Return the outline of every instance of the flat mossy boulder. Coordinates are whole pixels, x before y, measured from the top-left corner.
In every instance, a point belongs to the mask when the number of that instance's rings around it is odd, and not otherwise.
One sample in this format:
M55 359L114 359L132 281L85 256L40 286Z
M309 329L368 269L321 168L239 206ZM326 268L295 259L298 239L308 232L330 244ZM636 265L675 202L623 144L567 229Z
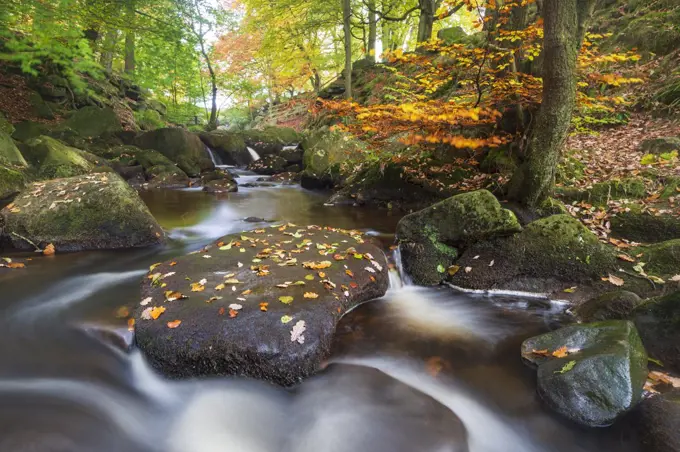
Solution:
M639 150L644 153L658 155L676 151L680 152L680 137L663 137L659 138L649 139L643 141L639 146Z
M36 122L30 121L22 121L22 122L15 124L15 129L11 137L20 142L24 142L48 133L48 128L44 125Z
M360 161L367 148L366 144L354 138L348 134L336 131L322 130L317 131L305 138L301 145L304 151L303 160L302 186L309 189L328 188L338 185L343 178L340 168L342 164L350 160Z
M638 261L645 263L644 269L647 274L660 277L663 279L668 279L680 274L680 239L676 239L658 243L636 250L642 253Z
M21 250L33 250L32 246L24 238L42 247L52 243L58 251L73 251L144 247L164 242L164 233L134 189L115 173L85 175L34 183L29 186L16 198L12 209L5 208L0 213L4 223L3 236L15 248Z
M153 267L143 284L141 300L134 312L137 344L154 368L170 378L236 375L264 380L285 386L293 385L316 372L328 355L337 323L344 313L363 302L383 296L388 286L388 272L386 258L380 249L364 240L360 233L316 226L300 227L288 223L227 236L199 251Z
M542 399L550 408L574 422L589 427L602 427L611 425L624 414L634 408L642 398L642 392L648 373L646 352L633 322L618 320L569 326L526 340L521 346L522 358L537 367L537 390ZM564 356L555 357L553 353L557 352L565 347Z
M288 165L287 161L284 158L277 155L267 155L262 158L251 163L248 167L249 170L257 174L266 175L273 175L285 172Z
M636 293L623 290L618 290L604 293L581 304L574 309L575 315L582 321L587 322L611 320L622 320L629 319L636 308L644 302Z
M617 213L611 217L611 229L614 236L644 243L651 243L680 238L680 217L674 215L657 212L655 213L642 209L640 205L630 204L619 209Z
M204 132L199 135L201 140L211 149L218 154L224 164L236 166L245 166L252 162L253 158L247 148L246 142L244 138L241 134L235 132L221 131L215 131L213 132Z
M446 271L455 261L458 256L458 249L464 248L476 242L500 236L507 236L521 231L522 229L516 217L511 211L502 208L497 199L485 189L454 196L422 210L403 217L398 224L396 235L407 271L415 283L428 285L440 283L446 276Z
M107 107L101 108L93 106L87 106L75 111L66 121L59 125L58 129L70 129L82 138L92 138L101 136L107 133L115 133L123 130L119 119L113 109Z
M147 182L146 188L184 188L190 186L190 180L186 173L173 164L169 165L161 165L163 164L146 168L144 172Z
M229 193L238 191L238 186L232 174L227 171L217 170L216 171L205 173L201 175L201 182L203 186L203 191L211 193Z
M633 319L639 331L643 341L651 357L661 361L667 369L680 373L680 290L668 295L647 300L633 312Z
M65 145L56 139L46 136L41 136L28 141L20 147L24 156L37 170L37 176L41 179L50 179L70 177L89 173L95 167L84 156L82 151Z
M0 164L0 200L6 199L20 192L24 187L26 183L26 178L22 171L15 168L11 168Z
M179 128L163 128L144 133L135 138L134 145L142 149L152 149L159 152L175 163L188 175L192 177L198 176L201 171L201 163L204 159L209 158L205 145L198 136L183 129Z
M637 414L637 428L642 448L646 452L680 452L680 419L680 390L676 389L667 393L653 396L644 400L640 405Z
M592 187L584 189L558 187L556 191L561 198L567 201L585 201L596 204L606 204L608 200L629 199L640 199L647 196L647 191L643 180L639 178L627 178L629 179L614 180L596 183Z
M466 249L456 264L456 272L448 279L454 284L462 287L481 290L494 289L519 290L534 292L551 292L575 285L599 282L601 277L617 271L618 264L614 251L599 241L598 237L577 220L566 214L560 214L537 220L527 225L521 233L507 238L500 238L479 242Z
M23 156L10 136L4 132L0 130L0 164L15 167L26 167L27 163Z
M512 173L517 167L517 159L507 147L491 148L480 164L480 170L486 173Z

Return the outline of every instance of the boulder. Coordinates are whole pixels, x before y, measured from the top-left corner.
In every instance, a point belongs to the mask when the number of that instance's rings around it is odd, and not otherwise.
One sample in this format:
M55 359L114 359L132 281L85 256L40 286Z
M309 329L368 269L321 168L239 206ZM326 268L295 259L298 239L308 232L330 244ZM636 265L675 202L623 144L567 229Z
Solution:
M267 127L262 130L253 129L241 132L242 137L245 141L246 145L252 148L261 156L273 154L279 154L285 146L298 144L301 140L300 135L295 130L290 128Z
M199 135L201 140L211 149L218 154L224 164L236 166L245 166L254 161L247 148L244 138L238 133L223 131L215 131L208 133L206 132Z
M327 358L337 322L344 313L361 303L382 296L389 285L386 258L380 249L366 242L358 232L312 226L303 227L287 224L227 236L202 250L154 267L143 284L142 301L135 307L136 343L157 370L172 378L186 378L213 375L241 375L289 386L316 372L323 360ZM162 311L162 316L155 321L150 317Z
M280 157L286 160L287 164L290 165L302 164L304 155L304 150L299 146L285 146L279 154Z
M486 173L512 173L517 167L517 159L510 148L505 147L491 148L480 164L480 170Z
M647 300L634 311L632 318L651 357L661 361L667 369L680 373L680 290L671 294Z
M639 260L645 263L644 269L647 274L660 277L666 280L680 274L680 239L676 239L658 243L637 249L643 253Z
M48 104L44 101L40 95L36 92L30 91L27 98L31 111L36 117L50 120L55 119L54 113Z
M0 164L15 167L26 167L27 163L23 156L10 136L4 132L0 130Z
M272 175L286 172L287 164L285 159L277 155L268 155L260 159L251 163L248 167L249 170L257 174Z
M20 192L24 187L26 183L26 177L21 171L13 167L11 168L0 164L0 200L4 200Z
M544 402L558 413L575 422L588 427L602 427L611 425L624 414L636 406L642 397L642 390L647 378L647 355L633 323L619 320L569 326L546 334L528 339L522 345L522 357L537 367L537 390ZM567 356L555 357L553 353L565 347Z
M163 128L143 133L137 137L134 144L141 149L152 149L159 152L175 163L188 175L192 177L198 176L201 171L201 161L208 157L205 146L198 136L180 128Z
M604 293L581 304L574 309L574 312L581 321L588 322L610 320L622 320L629 319L635 309L644 301L635 293L623 290Z
M75 132L79 136L85 138L92 138L101 136L107 133L115 133L123 130L119 119L113 109L107 107L101 108L93 106L87 106L75 111L71 116L58 127L58 129L69 129Z
M8 120L7 119L4 114L0 111L0 132L2 132L6 134L11 136L14 133L15 129L12 123Z
M613 235L635 241L645 243L650 243L667 240L676 239L680 239L680 218L676 216L668 214L654 214L650 212L642 210L639 205L631 204L627 209L623 209L611 218L611 228Z
M428 285L441 283L445 276L445 271L457 260L459 248L464 248L476 242L494 237L509 235L523 230L515 215L507 209L503 209L497 199L486 189L454 196L415 213L405 216L397 226L397 238L406 270L416 283Z
M646 139L640 144L638 149L641 153L658 155L675 151L680 152L680 137L660 137L662 138Z
M302 174L301 182L303 187L309 189L328 188L338 185L343 178L341 171L341 164L349 160L359 159L367 148L365 144L344 133L325 130L320 130L307 137L301 144L304 151L303 160L305 169Z
M620 266L616 258L614 250L601 243L598 237L577 220L566 214L562 214L540 219L528 224L520 234L505 238L497 238L477 243L466 249L454 267L455 273L449 279L454 285L477 290L499 289L508 290L518 290L543 293L560 292L560 297L564 297L563 288L594 284L609 273L615 274ZM584 286L576 294L580 296L588 296Z
M48 133L47 127L42 124L31 121L23 121L15 125L15 129L11 137L18 141L23 142L27 141L33 138L36 138L47 133Z
M146 188L184 188L190 186L190 180L186 173L176 166L174 165L156 165L145 170L145 174L147 182Z
M211 193L221 193L238 192L238 186L232 175L229 172L217 170L217 171L206 173L201 176L201 182L203 186L203 191Z
M44 97L55 101L59 101L67 97L69 86L68 81L64 78L53 74L45 77L39 81L39 85L37 88L40 94Z
M136 192L123 179L112 173L86 175L34 183L28 187L15 199L13 209L3 209L0 214L4 223L3 236L15 249L32 250L32 246L19 236L26 238L39 246L54 245L57 251L76 251L98 249L133 248L159 244L164 241L164 233Z
M637 419L638 419L637 428L641 441L642 450L646 452L680 452L680 431L678 427L680 424L680 390L675 390L668 393L654 396L647 399L642 402L639 407Z
M55 139L47 136L40 136L24 143L21 147L22 152L25 157L37 170L38 177L42 179L51 179L69 177L85 174L91 172L94 166L84 157L82 151L67 146Z
M643 178L628 178L619 180L612 180L604 182L600 182L587 189L561 188L557 190L558 195L563 199L567 201L585 201L600 205L605 205L609 200L616 199L640 199L646 197L647 193Z

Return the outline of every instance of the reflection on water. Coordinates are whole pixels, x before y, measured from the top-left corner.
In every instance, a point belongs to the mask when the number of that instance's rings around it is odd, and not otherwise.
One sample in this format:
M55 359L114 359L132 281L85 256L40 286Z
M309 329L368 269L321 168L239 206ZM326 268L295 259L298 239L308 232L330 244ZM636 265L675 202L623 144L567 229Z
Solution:
M535 397L534 372L521 363L518 352L521 341L566 320L561 307L542 300L457 293L454 289L403 287L397 273L392 273L390 290L384 299L362 304L341 320L326 370L291 391L237 378L194 381L168 381L154 374L138 351L128 354L103 342L91 329L125 328L125 320L116 318L118 307L139 300L139 280L150 264L201 246L226 233L258 227L242 220L248 217L362 229L388 241L398 218L380 210L323 207L324 196L292 187L244 189L238 193L217 197L196 190L143 192L143 198L173 239L168 246L144 250L67 254L32 260L25 271L0 272L0 327L3 332L0 353L0 452L121 452L289 452L422 452L474 452L553 452L636 451L634 439L619 427L585 431L551 414Z

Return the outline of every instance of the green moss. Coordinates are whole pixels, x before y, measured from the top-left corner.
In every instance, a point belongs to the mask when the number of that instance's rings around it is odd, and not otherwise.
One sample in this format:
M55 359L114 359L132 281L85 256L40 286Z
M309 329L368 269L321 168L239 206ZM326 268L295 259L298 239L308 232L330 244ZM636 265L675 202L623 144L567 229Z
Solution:
M143 150L135 147L127 146L121 149L121 150L127 153L131 153L138 164L142 166L145 170L157 166L175 167L174 163L158 151L147 149Z
M481 163L479 168L486 173L506 173L513 172L517 167L517 161L508 148L492 148Z
M17 147L11 137L0 130L0 164L12 166L23 167L27 166L27 163Z
M680 177L670 177L665 180L664 186L661 195L661 199L667 199L671 197L680 197Z
M114 133L122 130L120 122L114 111L110 108L101 108L89 106L80 109L73 113L73 115L61 124L59 128L70 129L76 132L79 136L88 138L97 137L107 133Z
M556 175L556 182L568 185L573 184L574 181L582 180L585 176L585 171L586 165L580 160L568 154L558 165Z
M570 201L586 201L595 204L601 205L606 204L608 200L625 199L640 199L645 197L647 193L643 180L638 178L628 178L630 179L615 180L597 183L588 189L580 189L565 187L558 187L555 192L563 199Z
M623 205L623 209L611 218L611 229L615 236L645 243L650 243L680 238L680 218L669 215L652 215L651 213L643 211L640 205L636 204Z
M21 191L26 184L25 176L19 171L0 165L0 200L7 198Z
M84 158L80 150L66 146L62 143L52 138L45 136L42 136L28 141L23 148L25 156L32 164L38 168L37 177L44 179L48 179L77 176L92 171L93 165Z
M643 256L639 260L646 263L645 270L648 274L665 278L672 277L680 273L680 239L676 239L655 244L642 249Z
M167 126L165 125L167 124L163 121L159 112L151 109L141 111L133 113L138 126L143 130L153 130Z
M1 111L0 114L0 132L2 132L6 134L11 136L14 133L15 129L11 122L8 121L5 116Z

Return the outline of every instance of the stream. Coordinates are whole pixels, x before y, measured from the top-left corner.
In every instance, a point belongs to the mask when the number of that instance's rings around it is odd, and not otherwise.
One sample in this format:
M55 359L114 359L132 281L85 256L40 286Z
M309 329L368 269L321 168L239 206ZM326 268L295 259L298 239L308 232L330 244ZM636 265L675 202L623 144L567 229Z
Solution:
M295 388L287 390L236 377L172 382L155 374L138 350L126 353L102 339L102 329L126 331L125 319L115 316L120 307L140 299L140 282L151 264L197 249L224 235L263 225L244 221L248 217L362 230L380 240L388 254L399 215L375 209L323 206L328 194L306 191L295 185L260 188L239 188L240 192L216 196L192 189L146 191L141 195L160 224L169 231L170 241L163 247L140 250L63 254L30 260L25 270L0 272L0 330L5 334L0 344L0 452L288 452L407 452L455 452L446 443L449 411L436 409L441 403L460 418L466 427L470 452L632 452L640 450L633 432L621 424L605 429L584 429L558 417L542 404L535 392L535 372L520 361L520 342L569 321L563 304L517 295L466 294L447 287L423 288L406 284L395 270L386 297L358 306L340 321L326 370ZM386 393L385 381L399 381L434 400L420 407L429 416L415 415L409 398ZM241 172L239 185L261 177Z

